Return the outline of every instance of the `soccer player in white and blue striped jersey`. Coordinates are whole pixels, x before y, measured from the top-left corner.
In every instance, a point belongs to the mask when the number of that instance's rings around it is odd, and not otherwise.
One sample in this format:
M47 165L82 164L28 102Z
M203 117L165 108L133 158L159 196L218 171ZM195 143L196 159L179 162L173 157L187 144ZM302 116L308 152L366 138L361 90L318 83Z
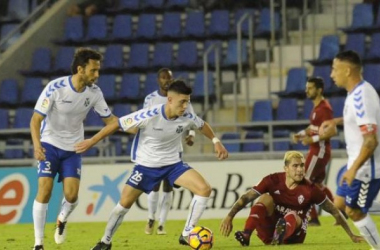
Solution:
M136 164L122 192L120 200L111 213L102 240L92 249L97 250L104 250L111 249L111 243L112 237L122 222L125 215L134 203L143 192L148 193L159 183L166 178L172 186L177 185L190 190L194 195L190 205L190 211L184 228L179 239L180 244L188 245L186 238L197 223L205 209L209 197L211 193L211 187L203 177L194 169L184 162L178 152L178 147L181 142L183 133L188 129L197 129L214 143L214 148L218 158L222 160L228 158L228 152L216 136L209 124L194 114L186 111L190 101L190 96L192 89L181 80L175 80L168 89L168 98L165 104L156 105L149 108L140 110L120 118L119 121L108 125L90 139L77 144L75 148L78 154L85 151L107 136L115 132L120 128L125 131L136 133L132 147L131 154L132 161Z
M162 197L159 203L159 193L160 183L154 187L154 188L148 195L148 221L145 228L145 233L149 235L153 234L153 230L155 222L155 214L158 209L158 205L160 210L159 223L157 229L157 235L166 235L165 224L172 202L173 188L165 178L162 182L163 186L163 192ZM167 92L170 85L173 81L173 76L171 70L167 68L163 68L158 71L157 77L158 85L159 89L149 94L145 97L144 104L143 108L148 108L158 104L165 104L167 100ZM187 145L192 146L195 135L195 131L191 129L186 137L186 141ZM194 113L191 103L190 102L187 108L187 112ZM183 150L182 142L179 146L179 153L182 154Z
M380 147L378 147L378 142L380 135L380 102L378 94L371 84L362 79L362 64L359 55L353 51L343 51L336 55L333 62L331 77L337 86L347 89L347 95L344 106L343 117L337 118L324 122L320 128L320 134L332 134L336 133L336 125L343 125L348 158L347 171L343 174L341 182L346 204L345 212L359 230L362 235L373 249L380 249L380 237L376 225L368 213L370 208L380 189Z
M34 113L31 119L30 126L34 149L34 156L38 161L38 192L33 205L33 215L35 238L34 250L43 250L44 229L47 211L55 176L59 175L58 182L63 182L63 189L64 195L55 233L55 241L58 245L64 242L66 235L66 223L69 216L78 204L78 195L81 172L81 155L75 152L74 145L84 139L83 121L92 109L96 112L107 125L113 121L117 122L118 118L111 113L100 89L94 84L99 76L101 54L93 50L85 48L80 48L75 53L71 68L73 75L59 78L49 82L41 94L35 106Z

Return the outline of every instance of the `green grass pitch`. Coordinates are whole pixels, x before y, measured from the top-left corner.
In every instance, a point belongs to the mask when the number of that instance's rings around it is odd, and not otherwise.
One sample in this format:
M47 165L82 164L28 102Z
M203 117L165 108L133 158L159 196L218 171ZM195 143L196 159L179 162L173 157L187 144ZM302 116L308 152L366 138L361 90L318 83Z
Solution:
M371 248L365 243L353 244L341 227L333 226L334 219L331 217L321 217L322 227L310 227L304 244L284 246L264 246L255 235L251 237L251 246L243 248L240 245L231 235L227 238L223 237L219 232L219 227L221 220L217 219L213 220L201 220L199 224L208 227L214 231L215 243L213 249L217 250L242 249L269 249L276 248L298 250L310 249L353 250L367 250ZM113 239L113 250L123 249L160 250L186 250L191 248L184 246L180 246L178 242L178 237L182 230L185 221L168 221L166 227L168 235L145 235L144 230L145 222L124 222L119 229ZM54 242L54 224L47 224L45 228L45 250L57 249L64 250L64 249L75 250L89 249L96 244L103 234L106 223L68 223L68 231L66 243L57 246ZM15 250L23 250L32 248L34 241L33 224L19 224L17 225L0 225L0 249ZM234 231L242 229L244 223L244 219L236 219L234 223ZM372 216L380 230L380 216ZM349 223L356 234L357 232L350 221Z

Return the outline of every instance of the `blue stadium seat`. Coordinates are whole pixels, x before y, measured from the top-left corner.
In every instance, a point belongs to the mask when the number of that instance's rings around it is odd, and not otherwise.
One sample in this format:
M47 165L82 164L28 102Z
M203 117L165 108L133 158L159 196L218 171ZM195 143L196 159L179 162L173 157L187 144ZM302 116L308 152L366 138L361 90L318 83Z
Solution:
M92 147L82 154L82 156L87 157L95 157L99 156L99 149L95 147Z
M139 5L140 0L119 0L119 3L117 9L119 11L127 11L134 12L140 9L140 3Z
M155 39L156 37L156 15L154 14L141 14L139 17L137 29L135 37L139 39Z
M102 70L105 72L114 73L118 73L124 70L124 64L123 47L122 45L118 45L114 44L115 45L111 45L107 46L104 56L103 65Z
M330 76L331 74L331 65L322 65L320 66L314 66L313 76L316 77L321 77L324 81L324 91L327 95L333 88L334 84Z
M21 96L20 104L25 105L35 105L35 104L43 90L44 86L43 85L42 78L26 78L24 85L24 87L22 91Z
M293 146L291 146L293 150L301 151L305 151L309 150L309 145L303 145L300 141L299 143L293 144L291 145Z
M193 88L192 96L192 100L197 101L202 101L205 96L204 85L204 72L202 71L197 71L195 77ZM208 94L210 102L216 101L215 100L215 92L213 76L211 72L207 72L208 86Z
M232 133L226 133L222 134L221 140L223 143L223 144L229 153L233 153L240 152L240 146L241 148L240 141L240 134L238 133L234 133L230 132ZM227 140L239 140L236 142L223 142Z
M333 114L334 118L337 117L342 117L343 115L344 105L345 101L345 97L333 97L329 99L329 102L333 110Z
M210 23L208 29L208 35L214 37L216 36L221 37L225 37L230 35L230 28L229 11L227 10L215 10L211 12L211 16Z
M195 68L199 66L198 54L197 47L197 42L193 41L183 41L179 43L178 52L176 63L176 66L182 68L184 67L189 68Z
M305 86L307 79L307 69L303 67L301 68L291 68L288 72L287 80L286 83L286 87L284 91L277 92L278 96L283 97L300 97L305 95Z
M120 86L119 97L122 101L133 102L134 102L140 99L140 75L138 74L124 74L122 78L122 81Z
M29 2L24 0L8 0L8 4L7 15L6 19L9 20L14 20L21 21L28 17L29 13Z
M370 62L380 62L380 45L379 47L380 41L380 33L374 33L371 37L371 42L369 50L365 58L365 61Z
M232 31L233 34L236 34L237 30L237 25L240 18L247 13L252 13L250 14L254 16L255 12L255 9L249 8L245 8L243 9L239 9L235 12L234 17L234 25ZM248 36L249 32L249 22L247 18L244 22L243 20L242 29L242 31L243 35ZM253 22L254 27L256 27L255 22L255 17L254 20L254 24Z
M1 39L5 38L7 35L18 27L18 24L10 23L9 24L5 24L1 25L1 29L0 34ZM0 49L2 51L3 51L10 47L16 40L18 40L21 35L21 33L20 32L16 32L5 44L4 43Z
M118 117L120 117L130 114L132 112L131 105L127 104L115 104L113 107L113 114Z
M15 112L15 117L14 119L13 128L30 128L30 121L32 116L34 112L34 109L32 108L17 108Z
M144 85L144 89L143 93L144 97L153 92L157 90L158 88L157 78L157 74L155 73L149 73L148 75L147 73L146 79Z
M265 146L264 142L244 142L246 143L242 143L242 152L256 152L265 151ZM262 131L248 131L245 137L246 140L253 139L260 139L264 138L264 132Z
M201 38L205 37L205 21L204 12L202 11L193 11L187 13L187 18L185 24L184 33L184 37L189 38L193 38L191 37L197 38Z
M169 38L171 39L176 38L180 38L182 34L181 33L181 13L177 12L165 12L163 16L163 21L162 21L160 37L163 38Z
M238 44L237 40L230 40L228 43L227 52L226 56L223 62L223 66L225 67L229 67L236 66L238 63L238 59L237 54L238 56L237 48ZM248 59L247 56L247 45L246 47L247 41L243 39L242 42L241 58L243 64L246 64Z
M107 38L107 16L105 15L94 15L90 17L89 17L88 21L86 39L87 42L93 43L101 41L105 41Z
M173 77L176 79L181 79L187 82L188 82L189 78L189 72L183 71L176 71L173 73Z
M361 32L372 26L374 19L373 17L372 6L371 4L361 3L362 4L357 4L354 6L352 18L352 22L351 26L346 28L342 28L343 31L348 33L351 32Z
M313 102L309 99L305 99L304 102L302 113L302 117L300 118L307 120L309 120L310 115L314 107L314 106Z
M364 80L365 80L372 84L374 88L378 91L380 91L380 64L366 64L364 65L363 76Z
M134 43L136 44L132 44L130 48L130 52L128 61L127 66L130 69L145 69L149 67L149 44L139 43Z
M364 58L366 45L365 40L366 35L363 33L350 33L352 34L348 34L347 37L346 43L344 49L345 51L350 50L352 50L358 53L361 58Z
M331 65L332 61L337 54L339 53L340 47L339 37L335 35L328 35L323 37L320 44L320 48L319 55L318 59L309 61L312 65Z
M84 123L85 126L104 126L104 122L103 122L101 117L98 115L94 109L91 109L88 113Z
M273 119L273 114L272 101L270 100L259 100L254 103L252 113L251 121L272 121Z
M50 49L51 48L45 48L41 47L43 48L38 48L33 52L32 61L30 69L25 71L21 71L22 75L33 76L44 76L49 74L51 69L52 63L52 53Z
M9 114L7 109L0 108L0 130L3 129L8 129L9 127Z
M221 64L223 59L222 50L222 41L218 40L208 40L205 42L204 51L205 52L211 46L215 44L219 49L219 61ZM215 66L215 50L213 49L208 55L208 64L211 66ZM203 58L202 59L203 61Z
M330 144L332 149L340 149L341 147L341 143L339 139L330 139Z
M271 19L270 10L267 8L263 8L261 11L260 16L260 20L256 30L255 28L254 37L269 38L271 35ZM280 26L281 20L280 15L278 12L274 12L274 26L275 34L278 35L280 31Z
M117 15L114 19L113 25L112 32L110 39L113 42L122 42L131 40L133 38L133 34L132 19L131 15Z
M163 10L165 6L164 4L164 0L144 0L144 2L143 6L144 10L150 10L148 9L159 10Z
M167 0L166 7L166 8L171 9L183 9L187 7L188 7L189 3L189 0Z
M5 106L10 107L14 107L18 104L19 100L18 85L17 81L14 79L5 79L1 82L0 91L0 104L3 108Z
M288 151L290 148L290 144L289 140L290 136L290 132L287 130L274 130L273 133L273 138L281 138L285 139L285 141L281 141L273 142L273 150L276 151Z
M108 103L112 103L116 101L116 76L114 75L101 74L97 81L97 84L102 91L105 99Z
M7 148L4 152L4 158L7 159L20 159L24 158L24 154L23 149L11 149ZM22 140L14 139L10 139L6 141L6 147L9 146L17 146L15 145L21 146L23 145L23 141Z
M70 17L66 18L65 28L64 34L64 38L63 42L81 42L84 38L84 30L83 17L81 16L77 16L73 17Z
M75 52L75 47L60 47L56 55L53 69L52 74L60 75L62 74L66 74L70 73L70 69L72 60Z
M280 99L278 106L276 115L276 119L277 121L290 120L297 120L298 116L297 100L292 98L288 98L290 99Z
M171 68L170 67L172 66L173 62L173 44L171 43L156 43L154 53L153 52L152 67L156 69L158 68L165 67Z

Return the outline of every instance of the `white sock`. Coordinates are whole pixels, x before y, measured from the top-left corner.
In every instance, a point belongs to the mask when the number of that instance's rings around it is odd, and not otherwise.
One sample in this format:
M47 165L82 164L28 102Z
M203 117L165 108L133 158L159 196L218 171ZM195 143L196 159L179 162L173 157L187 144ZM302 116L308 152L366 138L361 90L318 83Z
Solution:
M164 226L165 223L167 219L168 213L170 209L172 202L172 192L164 192L162 198L161 202L160 203L160 210L159 225Z
M73 203L69 203L64 197L62 201L61 208L61 210L59 214L58 219L59 221L63 222L67 221L67 219L69 216L71 214L78 204L78 200Z
M159 192L151 191L148 195L148 218L152 220L155 220L155 214L157 210L158 203L159 197Z
M43 245L44 231L44 229L46 221L46 216L48 208L48 203L40 203L35 200L34 199L33 208L33 218L34 224L35 242L35 246L38 245Z
M190 205L188 217L183 231L182 234L184 236L188 236L199 220L205 209L209 198L196 195L194 195Z
M121 224L125 215L129 210L130 209L125 208L118 203L114 208L111 213L108 221L106 227L105 232L101 240L103 242L107 244L110 244L112 237L118 228Z
M359 221L353 222L355 226L359 229L360 233L365 239L370 246L374 249L380 249L380 238L376 225L373 221L371 217L367 214L366 217Z

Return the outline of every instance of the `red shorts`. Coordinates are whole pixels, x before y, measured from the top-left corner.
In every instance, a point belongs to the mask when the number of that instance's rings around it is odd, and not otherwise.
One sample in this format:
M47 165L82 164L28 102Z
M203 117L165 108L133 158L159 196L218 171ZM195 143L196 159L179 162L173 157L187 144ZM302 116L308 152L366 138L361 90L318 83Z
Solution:
M323 183L324 180L326 175L326 167L328 164L330 160L330 154L325 153L324 157L323 158L319 158L317 154L313 154L313 152L309 152L307 156L305 164L306 168L306 175L305 177L314 183Z
M257 235L264 244L271 244L276 224L279 218L283 217L283 215L279 215L275 211L272 216L267 216L265 219L265 223L262 224L256 227L256 231ZM305 239L306 235L306 233L301 227L297 229L296 229L294 233L288 239L284 240L283 244L294 244L303 243Z

